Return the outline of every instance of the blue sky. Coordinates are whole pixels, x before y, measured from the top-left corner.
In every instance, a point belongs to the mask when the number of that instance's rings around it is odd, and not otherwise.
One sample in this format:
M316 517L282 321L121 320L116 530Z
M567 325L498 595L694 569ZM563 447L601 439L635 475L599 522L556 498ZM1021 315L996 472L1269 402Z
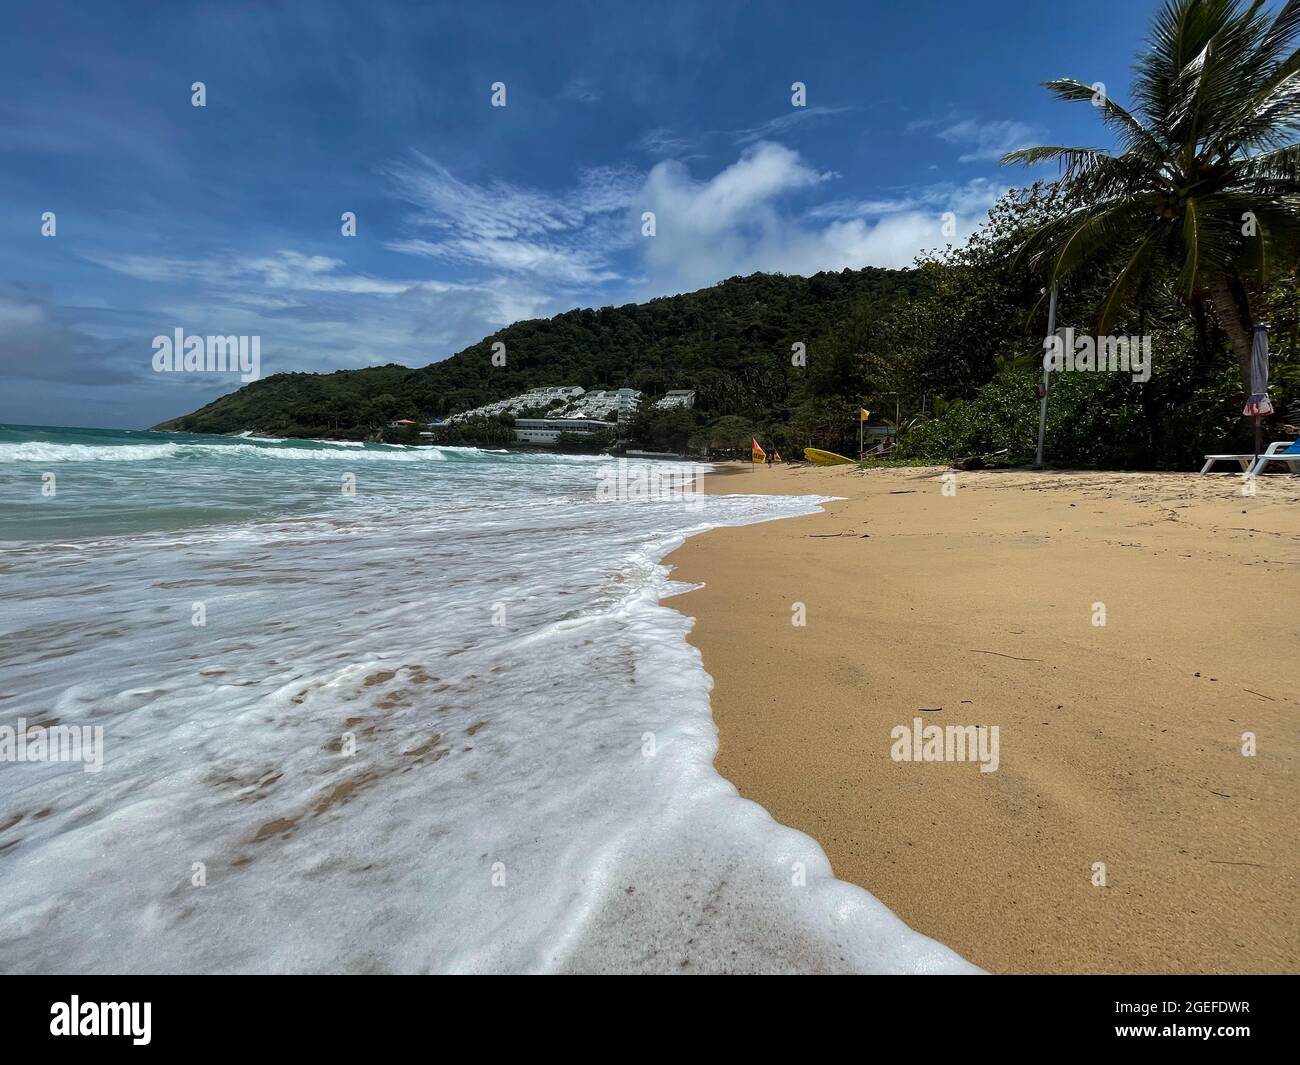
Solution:
M952 211L962 240L1003 190L1032 180L1027 171L998 168L998 155L1029 143L1109 144L1090 108L1055 103L1038 84L1055 75L1103 82L1121 102L1152 5L1134 0L911 0L905 3L493 3L56 3L7 3L0 68L0 422L140 427L186 412L238 386L235 375L153 373L151 338L170 333L260 335L263 373L435 362L514 320L692 290L740 273L907 265L919 250L943 245L943 212ZM356 212L357 236L342 236L342 212ZM191 106L193 82L205 82L207 107ZM57 236L41 236L42 213L55 212ZM506 84L506 107L491 106L493 82ZM656 213L656 235L641 235L643 211ZM792 85L806 84L806 107L791 106Z

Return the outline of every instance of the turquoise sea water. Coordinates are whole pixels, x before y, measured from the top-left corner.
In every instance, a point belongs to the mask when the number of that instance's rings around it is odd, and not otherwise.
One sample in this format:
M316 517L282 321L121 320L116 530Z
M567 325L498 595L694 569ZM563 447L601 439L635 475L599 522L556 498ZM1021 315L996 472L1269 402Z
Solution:
M709 679L685 637L691 620L659 600L675 588L659 559L684 537L707 528L810 513L818 501L807 497L608 498L613 460L453 449L10 426L0 431L0 971L20 972L295 971L922 971L966 968L948 950L908 930L868 893L835 880L817 843L776 823L711 769L717 741L708 706ZM3 730L64 728L102 734L102 765L15 756Z
M142 533L324 513L397 513L450 498L472 483L474 494L504 497L539 479L533 471L541 464L553 478L561 470L585 470L592 459L565 459L462 448L431 449L389 445L111 430L0 426L0 539L50 540ZM344 474L355 476L354 494L343 493ZM54 492L50 495L41 476L54 475ZM433 462L445 464L432 479L428 474Z

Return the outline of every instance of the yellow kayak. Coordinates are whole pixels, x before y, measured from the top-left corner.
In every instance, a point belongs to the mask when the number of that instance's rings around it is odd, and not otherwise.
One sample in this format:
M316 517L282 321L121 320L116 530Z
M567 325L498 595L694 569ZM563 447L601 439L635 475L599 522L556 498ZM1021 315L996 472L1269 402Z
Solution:
M854 464L855 460L839 454L814 448L804 448L804 454L806 459L816 464L823 465L846 464Z

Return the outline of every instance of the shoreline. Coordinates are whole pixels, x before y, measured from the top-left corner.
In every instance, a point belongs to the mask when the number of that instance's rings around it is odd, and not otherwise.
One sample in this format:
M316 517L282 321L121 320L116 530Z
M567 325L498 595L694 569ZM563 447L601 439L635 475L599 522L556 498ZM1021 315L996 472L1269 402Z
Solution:
M710 702L720 737L715 768L780 822L811 835L829 855L836 876L867 889L907 924L990 972L1294 972L1300 969L1300 870L1293 811L1300 757L1293 655L1300 586L1300 486L1287 476L1261 477L1256 498L1243 499L1238 478L1146 473L985 471L957 474L955 495L944 495L940 468L762 467L735 463L704 479L711 493L840 496L814 515L700 533L664 558L674 580L705 586L664 602L696 620L690 636L715 684ZM997 727L1001 743L996 771L967 763L895 761L890 730L924 725ZM1241 754L1245 732L1256 735L1256 755ZM806 624L792 624L802 603Z

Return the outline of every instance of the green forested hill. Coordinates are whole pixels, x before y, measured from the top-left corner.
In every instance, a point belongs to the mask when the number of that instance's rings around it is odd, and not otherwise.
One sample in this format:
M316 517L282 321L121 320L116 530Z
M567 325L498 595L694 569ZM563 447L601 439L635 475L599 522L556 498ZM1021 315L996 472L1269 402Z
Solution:
M416 369L392 365L324 374L286 373L256 381L189 414L160 424L157 429L212 433L252 430L282 436L365 436L394 418L440 417L543 385L578 384L588 389L631 387L656 395L673 388L695 388L701 416L735 415L761 419L787 405L802 373L791 366L791 345L804 342L812 361L818 341L852 317L879 319L904 298L915 296L923 283L918 272L867 268L805 277L762 274L733 278L705 290L618 307L573 310L550 318L515 323L443 361ZM493 343L505 343L506 366L492 366Z

